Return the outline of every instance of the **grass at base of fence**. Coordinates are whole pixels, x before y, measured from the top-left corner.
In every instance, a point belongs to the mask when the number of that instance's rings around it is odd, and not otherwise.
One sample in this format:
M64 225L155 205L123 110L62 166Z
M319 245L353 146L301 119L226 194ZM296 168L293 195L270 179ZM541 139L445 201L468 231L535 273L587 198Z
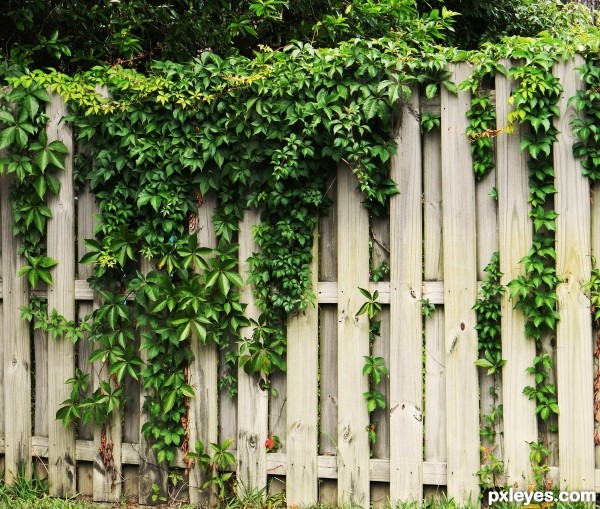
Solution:
M125 499L121 503L105 504L92 502L82 497L70 499L51 498L47 494L47 483L36 479L30 481L22 479L14 486L8 486L0 479L0 509L142 509L146 507ZM286 508L286 502L283 494L269 497L265 500L260 491L244 499L234 498L222 505L221 509L281 509ZM590 509L594 504L556 502L555 504L533 505L498 503L493 505L492 509L522 509L527 506L531 509L583 509ZM473 504L469 506L459 506L452 500L436 500L430 499L420 505L415 503L407 503L398 505L395 509L475 509L480 504ZM196 509L200 506L174 501L170 503L157 506L153 509ZM344 507L325 505L316 505L306 509L359 509L355 507ZM379 505L378 509L391 509L390 505Z

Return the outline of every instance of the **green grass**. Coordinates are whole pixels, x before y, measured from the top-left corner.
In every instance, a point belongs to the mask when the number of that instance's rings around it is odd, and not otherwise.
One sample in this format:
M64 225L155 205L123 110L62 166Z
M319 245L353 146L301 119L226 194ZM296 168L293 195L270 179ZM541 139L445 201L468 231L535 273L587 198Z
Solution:
M20 479L16 485L8 486L0 479L0 509L142 509L136 504L125 500L117 504L102 504L90 502L81 497L69 499L50 498L47 494L47 483L36 479L32 480ZM242 499L234 498L223 504L222 509L283 509L287 506L283 495L270 496L265 500L261 491ZM479 504L469 506L460 506L452 500L428 500L420 505L413 503L401 504L393 509L475 509ZM579 503L557 503L553 505L549 505L544 509L590 509L590 505ZM197 509L197 506L178 502L159 506L166 509ZM524 504L512 504L498 503L493 505L493 509L524 509ZM354 509L323 505L316 505L309 509ZM388 505L382 509L391 509Z

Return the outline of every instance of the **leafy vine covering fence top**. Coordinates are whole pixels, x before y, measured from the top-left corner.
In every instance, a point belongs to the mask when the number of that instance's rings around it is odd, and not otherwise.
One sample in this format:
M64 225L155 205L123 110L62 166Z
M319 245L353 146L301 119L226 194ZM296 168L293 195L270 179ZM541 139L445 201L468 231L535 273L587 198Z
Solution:
M142 377L152 396L146 402L152 418L142 431L154 437L160 460L173 461L176 449L185 443L185 400L194 395L184 368L191 361L190 341L215 342L225 353L230 372L222 380L235 393L235 365L266 378L277 369L285 370L285 318L315 302L309 269L316 217L328 206L326 179L331 168L340 162L349 163L372 214L382 214L396 188L388 176L388 162L395 149L393 134L400 119L395 116L417 83L433 98L441 85L455 92L445 67L450 61L469 60L474 63L473 81L464 85L478 91L480 78L504 71L499 58L525 59L525 64L509 70L520 86L515 92L513 122L523 122L532 127L521 143L531 156L530 200L535 232L533 247L523 260L525 274L510 284L511 294L528 317L527 334L536 341L557 322L554 232L552 146L556 132L552 122L561 88L549 72L554 59L597 50L598 38L579 34L571 40L514 40L473 53L435 47L429 43L419 50L399 40L352 41L321 50L299 42L276 52L266 47L252 59L236 56L225 58L206 52L192 63L157 62L147 75L119 67L99 68L77 76L37 71L10 78L12 90L3 92L0 108L0 149L8 149L1 168L16 175L13 191L14 232L21 235L27 264L20 271L34 287L40 280L51 284L54 261L45 255L46 197L59 189L55 173L62 170L66 148L59 142L48 143L44 132L46 89L57 92L68 102L74 126L90 160L78 160L77 181L95 193L101 214L95 238L85 241L89 252L81 262L95 264L90 282L103 301L86 323L69 322L35 298L22 314L55 337L94 341L99 345L89 360L106 362L112 378L87 397L88 377L79 371L69 382L74 389L58 415L67 425L80 418L101 424L123 401L122 379ZM245 207L259 207L263 221L253 232L260 249L250 260L251 278L262 313L250 338L240 338L240 328L248 323L238 294L242 282L237 270L236 234ZM483 176L493 164L491 132L495 117L487 95L477 94L470 112L476 175ZM542 355L533 360L537 386L524 388L537 402L537 412L543 422L558 411L553 387L547 381L548 360ZM219 204L213 220L220 243L216 250L198 245L194 234L197 210L208 193L215 193ZM497 344L497 310L481 300L477 309L495 323L481 325L482 364L496 372L503 363ZM585 172L594 178L598 162L594 122L581 121L574 127L581 138L575 149L584 158ZM597 91L576 98L576 104L593 118ZM444 28L446 13L430 17L430 32ZM134 339L139 330L149 362L142 362ZM584 67L585 80L596 87L597 67ZM143 272L139 252L152 263L152 270ZM97 86L109 87L110 99L96 92ZM490 282L489 297L497 298L498 292ZM490 277L498 276L493 260Z

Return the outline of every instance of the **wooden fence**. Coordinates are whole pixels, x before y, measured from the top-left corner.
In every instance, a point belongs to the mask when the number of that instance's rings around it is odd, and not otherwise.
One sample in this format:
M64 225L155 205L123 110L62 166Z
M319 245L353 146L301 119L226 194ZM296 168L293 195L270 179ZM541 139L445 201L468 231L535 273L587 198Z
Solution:
M387 501L418 500L437 491L462 500L479 494L480 444L480 411L487 412L489 379L474 363L478 356L474 305L485 265L498 250L504 284L522 272L519 262L531 245L526 156L519 150L519 131L496 137L496 169L479 183L474 181L465 113L471 105L468 92L453 95L444 90L436 104L413 95L398 134L398 155L391 161L391 175L401 191L391 199L389 219L370 219L350 170L342 166L330 176L334 204L315 232L313 282L318 291L318 305L288 321L288 372L272 379L278 396L269 396L258 379L239 370L239 393L233 402L217 386L221 363L215 347L196 344L189 377L198 394L189 407L190 441L219 442L233 437L240 489L286 490L288 504L351 502L366 507ZM54 416L61 402L68 398L70 388L64 384L78 366L98 381L100 375L86 363L92 345L52 339L20 320L18 308L30 299L25 281L14 276L23 261L16 253L18 242L11 234L8 188L11 176L0 176L2 284L0 288L0 381L0 445L8 482L23 470L27 474L31 457L40 476L48 474L52 494L64 496L79 492L107 502L131 495L151 504L152 484L165 488L166 476L139 430L146 418L140 407L145 395L137 382L128 379L126 413L110 422L105 436L91 426L65 428ZM570 121L575 113L566 101L582 85L572 63L554 68L564 87L557 126L561 134L554 148L557 222L556 241L560 321L556 335L545 340L556 362L555 374L560 410L557 433L551 433L550 476L563 487L600 490L600 455L594 445L593 340L589 303L579 286L590 277L592 253L600 259L600 206L571 151ZM532 481L529 442L539 439L534 403L521 393L532 377L525 370L535 356L535 345L524 336L524 318L505 294L502 301L502 347L505 360L500 395L505 409L495 454L503 460L508 484L526 488ZM95 201L85 190L74 200L69 159L59 195L48 204L54 214L48 225L48 256L61 261L54 273L55 285L47 292L48 304L70 319L93 310L94 296L86 282L91 268L75 264L83 253L76 252L74 239L92 238ZM361 368L368 353L383 357L390 373L381 388L389 407L369 416L363 394L369 387ZM370 346L368 318L356 314L364 300L357 288L378 289L383 310L380 338ZM249 228L260 220L256 211L247 211L240 230L240 273L246 278L247 259L256 248ZM62 139L70 149L74 145L68 125L59 122L65 112L61 100L54 96L50 108L49 139ZM506 125L512 81L499 75L494 86L498 127ZM201 206L199 235L204 245L214 245L215 237L210 221L215 202L209 199ZM441 107L441 128L422 135L417 113ZM193 501L205 500L196 488L204 481L201 470L190 469L188 496ZM386 260L391 268L388 281L370 282L370 266ZM112 445L114 467L105 467L98 449L107 438ZM250 287L242 290L249 317L258 315ZM264 441L270 434L280 437L279 451L267 454ZM376 443L369 449L367 430L371 420L378 422ZM452 68L456 83L465 79L470 69L464 64ZM427 299L437 307L430 318L422 316L421 299ZM488 195L496 186L498 201ZM180 456L175 465L185 467Z

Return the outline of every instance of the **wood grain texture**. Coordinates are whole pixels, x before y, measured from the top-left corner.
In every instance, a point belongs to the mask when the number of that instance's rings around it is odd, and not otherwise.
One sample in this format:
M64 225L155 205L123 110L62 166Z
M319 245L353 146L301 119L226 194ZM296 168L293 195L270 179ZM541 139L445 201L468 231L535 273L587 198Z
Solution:
M318 338L319 331L318 310L315 303L302 312L288 318L287 331L287 415L283 418L287 421L286 468L287 507L316 505L318 499L317 457L318 451ZM315 231L312 250L313 258L311 269L313 287L318 283L318 245L317 236Z
M369 389L367 377L361 374L365 356L369 356L369 325L367 315L356 315L365 300L358 288L367 288L369 283L369 220L367 211L361 204L362 198L356 179L347 165L339 165L337 178L338 194L337 220L338 224L338 366L344 368L338 370L338 436L337 448L338 470L338 503L369 507L370 494L368 469L369 447L366 428L370 420L363 395Z
M47 225L47 255L59 262L52 274L54 284L48 288L48 309L50 313L54 309L68 320L75 320L75 255L73 242L74 234L74 195L72 179L73 173L73 139L70 126L64 120L67 110L63 100L56 94L52 94L46 109L48 120L47 128L48 142L59 140L64 143L68 151L65 162L66 171L60 171L56 175L60 182L60 190L57 196L50 194L47 202L52 214ZM55 416L63 401L69 399L70 387L64 382L75 375L75 355L73 342L63 337L48 341L48 411L49 453L48 462L50 495L66 497L76 494L75 441L75 430L73 426L66 428Z
M422 288L422 178L420 134L420 123L411 112L419 110L418 92L414 90L409 103L404 109L402 123L397 140L399 154L391 159L391 178L397 183L399 193L390 198L390 399L390 502L394 505L401 501L422 501L423 491L422 336L421 292Z
M589 281L591 272L591 219L589 197L589 180L582 175L580 162L574 158L571 147L573 142L570 123L576 114L573 107L566 102L584 86L574 68L584 63L582 57L575 60L555 65L554 72L561 82L563 90L559 104L562 116L554 121L559 133L553 148L557 192L555 203L557 213L556 248L557 275L562 281L557 288L560 319L557 326L557 386L559 410L559 448L560 486L564 489L579 490L590 489L594 483L594 444L592 336L589 303L581 288L582 283Z
M432 315L425 320L424 328L425 336L425 400L425 413L424 432L425 436L424 457L425 461L446 461L446 405L444 327L444 308L438 305ZM442 176L441 132L437 129L423 134L423 186L424 198L423 203L424 245L424 278L428 280L443 281L443 226L442 213L443 209L441 180ZM423 293L422 298L434 302L423 283ZM443 289L440 293L443 302Z
M533 375L526 372L536 353L535 342L525 336L526 318L520 310L515 310L507 289L501 299L501 329L503 358L507 361L502 370L504 449L503 459L508 484L526 488L533 479L529 457L530 449L528 442L537 441L537 420L535 414L535 402L522 393L524 387L535 385ZM497 165L499 256L502 286L506 285L524 272L520 262L532 246L532 225L529 217L530 207L528 200L529 193L527 155L520 151L521 128L517 127L511 135L503 131L496 139ZM497 129L503 129L508 123L508 115L512 108L507 102L516 84L514 80L498 75L496 79L497 117ZM509 62L504 60L504 65L509 66Z
M201 440L206 452L210 447L210 443L218 443L218 352L217 345L213 342L203 345L195 335L191 340L190 346L194 359L189 366L189 381L195 392L195 397L189 400L188 418L189 432L189 448L193 451L197 441ZM198 245L213 249L217 247L217 241L212 218L217 205L216 195L212 193L203 196L203 202L198 210L198 229L197 233ZM212 491L208 489L201 489L206 480L206 474L197 463L189 471L189 481L190 489L189 493L190 503L197 504L203 503L213 507L216 503Z
M1 229L2 255L2 276L5 286L2 314L3 322L2 333L4 337L4 356L2 384L4 395L5 465L5 482L11 486L21 474L30 479L32 473L30 455L32 431L31 418L31 373L30 330L29 323L21 318L20 307L29 305L29 285L26 276L17 277L18 269L27 263L24 257L17 254L21 241L13 236L11 226L12 210L9 193L13 180L13 175L1 175L0 180L0 213L2 217Z
M469 144L465 133L467 125L466 113L470 105L469 93L463 92L453 95L446 90L442 90L441 104L442 108L442 193L444 208L443 222L444 234L443 246L444 256L446 374L446 404L448 447L448 496L454 498L459 503L477 499L479 492L477 472L479 468L479 391L477 370L475 364L477 357L476 313L472 308L477 298L475 187ZM468 77L469 69L465 63L450 67L452 81L459 83Z
M486 276L485 269L492 257L493 253L498 251L497 208L497 201L490 195L496 184L496 171L493 167L481 180L476 183L477 253L477 272L479 280L484 280ZM480 424L482 428L487 425L485 416L489 414L493 405L502 405L501 379L500 375L491 376L487 374L487 369L479 367L479 374L480 396ZM501 418L495 427L497 433L493 441L482 439L482 446L491 447L495 456L502 457L503 442L501 438ZM496 401L489 392L495 390L498 397Z
M241 495L252 493L265 488L267 484L267 457L265 443L268 433L268 391L263 388L263 381L259 374L248 375L241 367L238 371L238 387L237 474L238 488ZM258 320L260 310L255 302L251 286L247 283L249 267L248 258L259 249L252 236L252 226L260 224L260 214L258 210L246 210L240 225L239 256L239 270L245 284L241 293L241 301L247 305L245 315L252 320ZM253 326L241 329L241 337L251 338L253 333Z
M76 259L80 260L86 251L84 240L94 238L93 232L94 218L93 214L97 213L94 197L90 193L87 184L79 194L77 200L77 254ZM88 376L91 382L85 397L90 396L94 375L93 364L88 361L89 357L94 347L93 343L85 339L77 343L77 367ZM93 497L94 473L93 464L88 462L77 462L77 491L83 495ZM94 436L94 425L91 421L85 424L81 423L78 430L78 439L91 440ZM87 301L79 303L77 311L80 322L93 312L93 302ZM77 278L86 279L92 274L93 269L91 265L85 265L78 263L77 270Z
M335 287L333 304L322 304L319 292L319 363L320 369L319 392L319 415L320 419L319 436L319 453L335 456L336 452L337 430L337 378L338 374L337 357L337 283L331 283ZM332 282L337 281L337 168L330 173L327 185L328 197L333 201L326 214L319 217L319 281ZM335 505L337 501L337 484L335 480L321 480L319 484L319 500L322 504Z
M390 258L390 222L388 217L377 218L373 217L371 221L371 234L372 240L371 265L372 271L385 262L389 268ZM389 459L390 455L390 417L389 408L377 408L371 415L371 423L376 425L377 440L371 446L374 458ZM383 304L380 316L376 319L380 320L380 334L373 342L371 350L372 357L382 357L386 367L390 368L390 307ZM389 489L385 489L381 484L371 484L371 500L389 499ZM390 402L390 377L384 376L376 389L384 396L386 402ZM389 281L389 273L384 279Z

